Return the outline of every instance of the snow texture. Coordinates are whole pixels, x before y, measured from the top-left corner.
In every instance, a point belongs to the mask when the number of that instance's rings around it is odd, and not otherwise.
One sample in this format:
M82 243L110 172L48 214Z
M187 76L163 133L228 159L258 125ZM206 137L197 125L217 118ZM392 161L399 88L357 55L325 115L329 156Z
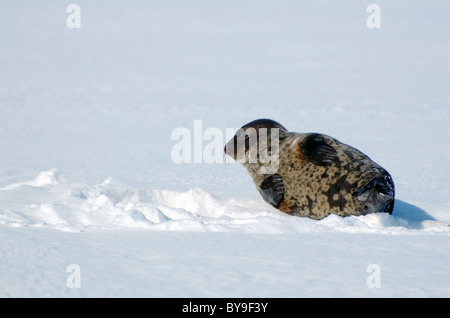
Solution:
M3 2L0 6L0 235L0 297L450 297L450 193L448 161L450 157L450 29L448 1L379 1L381 28L367 28L368 4L360 1L187 1L76 1L80 8L81 29L66 27L68 1L39 1ZM237 163L175 163L171 155L177 141L170 137L175 129L186 128L205 150L211 141L203 134L209 127L223 133L216 142L223 145L227 140L226 132L257 118L272 118L294 132L324 132L363 151L390 172L395 181L397 201L392 216L384 213L344 218L333 215L318 221L284 214L263 202L245 169ZM201 120L201 135L195 134L195 120Z

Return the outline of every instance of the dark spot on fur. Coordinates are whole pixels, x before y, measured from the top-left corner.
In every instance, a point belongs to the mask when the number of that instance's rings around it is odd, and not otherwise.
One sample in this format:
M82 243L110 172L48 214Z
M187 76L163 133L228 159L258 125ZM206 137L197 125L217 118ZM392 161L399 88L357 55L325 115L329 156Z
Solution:
M308 209L311 213L313 210L313 201L309 195L306 196L308 203Z

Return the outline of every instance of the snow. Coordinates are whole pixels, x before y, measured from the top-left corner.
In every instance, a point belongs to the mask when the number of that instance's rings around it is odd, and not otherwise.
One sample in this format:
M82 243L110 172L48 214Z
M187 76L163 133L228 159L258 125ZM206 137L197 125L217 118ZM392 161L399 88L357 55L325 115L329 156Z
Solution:
M369 29L366 24L368 3L321 1L311 3L295 1L133 1L129 3L97 1L76 1L81 9L81 29L69 29L66 24L68 2L49 1L0 3L0 234L0 297L450 297L450 201L449 197L450 119L449 4L444 1L428 1L426 7L418 1L377 1L381 9L381 29ZM226 131L262 117L275 119L292 131L325 133L360 149L390 172L396 184L397 201L393 215L379 214L344 218L332 215L320 221L286 215L263 202L244 168L237 163L176 163L170 155L177 142L170 137L175 129L186 128L206 150L211 140L195 134L195 120L201 120L203 133L210 127L222 133L219 143L227 142ZM71 288L72 268L79 269L80 288ZM369 280L378 268L378 287L372 288Z

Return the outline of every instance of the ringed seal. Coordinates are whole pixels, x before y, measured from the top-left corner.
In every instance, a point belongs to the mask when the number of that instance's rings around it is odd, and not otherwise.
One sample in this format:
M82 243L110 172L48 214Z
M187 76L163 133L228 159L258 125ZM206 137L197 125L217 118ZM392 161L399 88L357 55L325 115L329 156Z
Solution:
M383 168L357 149L326 135L317 133L300 133L290 132L280 124L270 119L257 119L241 127L230 141L225 145L224 152L246 168L263 199L276 208L291 215L321 219L332 213L342 216L361 215L377 212L386 212L391 214L394 208L395 188L391 175Z

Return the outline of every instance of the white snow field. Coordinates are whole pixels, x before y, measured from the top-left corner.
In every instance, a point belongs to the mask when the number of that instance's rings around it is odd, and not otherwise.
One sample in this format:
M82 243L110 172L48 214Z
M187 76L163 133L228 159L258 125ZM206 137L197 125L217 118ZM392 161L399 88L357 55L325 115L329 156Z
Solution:
M450 297L450 32L449 1L328 1L270 0L66 1L1 1L0 8L0 297L444 297ZM227 132L257 118L272 118L294 132L322 132L357 147L390 172L396 184L396 206L392 215L380 214L344 218L332 215L320 221L286 215L263 202L245 169L237 163L224 163L221 151L227 139ZM179 141L172 132L182 129L191 133L191 162L176 163L173 150ZM66 8L72 3L79 5L79 21L73 11ZM373 2L380 11L366 11ZM72 22L80 21L80 28L70 28ZM373 22L380 22L380 28L369 28Z

